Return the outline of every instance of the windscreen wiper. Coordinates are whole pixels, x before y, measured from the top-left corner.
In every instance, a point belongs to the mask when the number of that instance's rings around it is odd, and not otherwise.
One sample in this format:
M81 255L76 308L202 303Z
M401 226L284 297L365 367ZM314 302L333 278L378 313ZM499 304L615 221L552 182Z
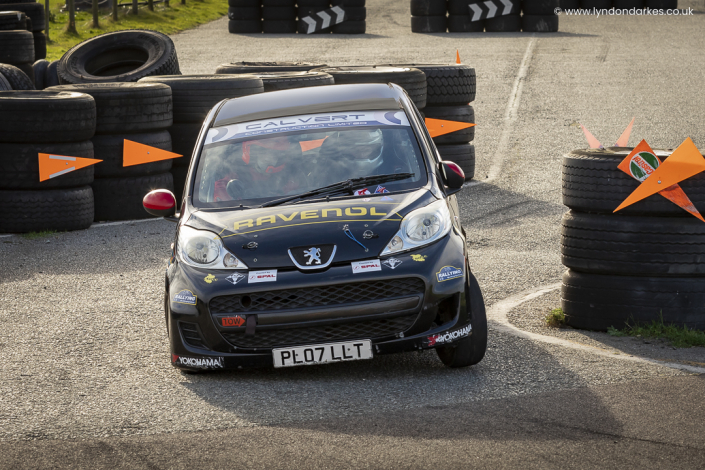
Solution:
M406 179L415 175L412 173L395 173L354 178L342 181L323 187L306 192L301 194L289 196L264 203L261 207L268 207L280 205L293 201L319 195L331 195L339 193L345 193L354 194L355 188L367 185L380 184L386 182Z

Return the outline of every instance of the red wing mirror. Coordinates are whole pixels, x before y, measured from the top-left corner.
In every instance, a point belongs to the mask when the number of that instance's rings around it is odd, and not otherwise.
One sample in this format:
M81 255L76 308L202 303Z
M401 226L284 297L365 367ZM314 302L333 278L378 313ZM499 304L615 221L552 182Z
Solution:
M157 217L166 217L173 216L176 211L176 202L174 194L171 191L163 189L156 190L153 190L143 197L143 206L148 213Z
M465 182L465 176L463 171L458 164L451 161L443 161L439 163L440 168L440 172L442 180L445 186L452 190L460 190Z

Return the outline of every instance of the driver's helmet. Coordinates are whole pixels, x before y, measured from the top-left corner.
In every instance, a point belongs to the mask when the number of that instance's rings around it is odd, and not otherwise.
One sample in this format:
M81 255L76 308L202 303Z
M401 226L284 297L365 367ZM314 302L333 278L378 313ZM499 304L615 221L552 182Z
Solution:
M284 168L286 159L291 146L288 137L277 137L243 142L242 147L242 158L243 162L257 172L263 174L277 173Z
M383 136L381 129L355 129L353 130L340 131L338 139L338 144L343 152L349 159L347 163L353 167L356 173L362 175L371 173L375 169L382 164Z

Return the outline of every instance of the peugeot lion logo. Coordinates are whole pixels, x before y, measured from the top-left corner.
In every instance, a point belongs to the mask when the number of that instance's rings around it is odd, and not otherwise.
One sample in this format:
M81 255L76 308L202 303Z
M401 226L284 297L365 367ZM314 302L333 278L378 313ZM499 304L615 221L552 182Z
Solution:
M319 270L327 268L332 262L336 252L336 245L332 244L320 244L317 246L305 246L293 247L288 250L289 256L296 267L302 270Z
M314 261L316 265L320 265L321 263L320 255L321 253L321 248L312 247L308 250L304 250L304 256L308 257L309 259L306 263L307 265L311 265Z

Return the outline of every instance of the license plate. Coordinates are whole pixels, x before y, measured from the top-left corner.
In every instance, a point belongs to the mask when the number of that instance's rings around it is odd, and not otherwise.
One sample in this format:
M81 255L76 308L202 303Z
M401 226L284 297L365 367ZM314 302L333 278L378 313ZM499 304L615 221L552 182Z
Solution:
M370 339L348 342L332 343L295 347L273 349L274 368L304 365L309 365L338 362L368 359L373 357Z

